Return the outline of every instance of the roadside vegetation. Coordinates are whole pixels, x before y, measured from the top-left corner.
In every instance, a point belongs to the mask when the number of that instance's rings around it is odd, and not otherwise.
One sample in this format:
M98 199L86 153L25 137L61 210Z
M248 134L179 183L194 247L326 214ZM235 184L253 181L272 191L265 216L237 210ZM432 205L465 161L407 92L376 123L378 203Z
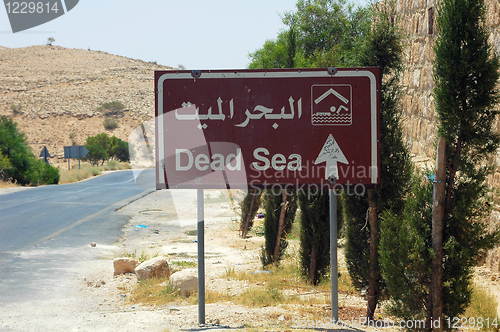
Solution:
M84 180L101 174L106 171L121 170L131 169L130 163L124 162L120 162L113 160L109 160L103 165L99 166L95 166L90 164L86 162L81 162L81 169L78 169L78 165L73 165L71 170L66 169L68 168L63 167L59 170L60 174L60 179L59 184L65 184L72 183Z
M89 152L85 158L85 160L90 162L94 166L104 165L105 162L112 159L122 162L129 162L130 159L128 143L123 141L115 136L114 135L110 137L105 133L101 133L94 136L91 136L86 139L85 146Z
M100 174L105 171L131 169L128 143L114 136L108 136L105 132L86 138L85 146L89 151L88 155L81 160L91 164L83 162L80 169L74 168L68 171L64 166L60 169L44 162L36 156L28 144L26 135L18 129L17 123L10 118L4 116L0 118L0 188L7 188L19 186L33 186L51 184L65 184L80 181ZM112 102L103 105L99 108L105 115L113 118L123 116L124 105L119 102ZM77 146L77 133L72 132L68 134L72 144ZM16 105L12 103L11 110L18 112L22 109L22 104Z
M36 156L28 145L26 136L23 132L19 131L16 123L8 117L2 116L0 119L0 180L6 182L11 182L26 186L33 186L49 184L57 184L59 181L59 170L45 163Z
M281 259L281 264L277 265L271 264L262 270L242 272L237 272L234 266L228 267L220 278L230 281L240 281L247 288L237 294L232 294L228 291L220 291L206 290L206 303L213 303L226 302L250 307L283 306L294 306L299 305L298 310L312 314L318 309L310 306L323 306L331 304L330 295L330 283L329 278L325 278L318 284L314 286L309 284L307 278L303 277L299 265L297 264L300 232L300 223L295 223L289 235L290 242ZM167 277L140 281L136 287L132 289L127 297L129 301L133 303L152 304L160 306L170 304L198 304L197 292L184 297L169 285ZM340 292L344 294L355 294L356 290L352 285L349 275L345 269L340 269L339 286ZM196 268L196 262L186 260L178 261L174 259L169 262L172 273L187 268ZM252 237L263 236L264 227L264 220L258 220L250 233ZM150 258L149 254L135 252L124 254L142 261ZM315 314L325 314L320 312Z
M219 303L245 306L246 308L278 307L286 309L285 318L289 323L292 317L299 317L303 319L322 320L330 314L331 299L330 294L330 275L326 274L317 285L311 285L307 277L303 275L299 263L300 258L298 254L300 243L300 223L296 222L288 236L289 244L278 266L271 264L260 270L237 271L236 266L229 266L219 276L221 283L225 280L239 283L239 287L232 284L231 290L219 289L221 290L205 289L206 304ZM155 278L139 282L131 289L124 285L121 290L126 293L126 301L134 304L151 305L156 307L194 305L198 305L198 296L196 292L186 295L181 295L178 290L169 285L168 278ZM463 315L457 318L482 317L492 322L495 318L497 301L485 288L474 284L472 302ZM339 296L360 296L353 284L345 265L340 265L339 270ZM196 262L191 260L176 260L174 255L169 263L172 273L187 268L197 268ZM398 318L392 315L386 308L387 302L382 302L381 306L377 312L376 319L383 319L398 322ZM254 238L263 236L264 220L255 220L253 230L248 234ZM343 308L356 318L365 316L367 309L357 306ZM135 251L131 253L125 253L124 256L136 258L142 262L155 256L143 252ZM499 332L498 328L482 329L482 331ZM340 246L339 255L343 253L344 248ZM247 327L253 328L250 321Z

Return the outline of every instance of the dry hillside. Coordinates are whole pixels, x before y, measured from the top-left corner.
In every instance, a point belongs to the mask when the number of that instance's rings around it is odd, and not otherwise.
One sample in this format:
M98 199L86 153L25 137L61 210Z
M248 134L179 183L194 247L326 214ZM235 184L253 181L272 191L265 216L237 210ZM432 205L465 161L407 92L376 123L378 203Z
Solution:
M53 162L62 162L63 146L72 144L68 134L73 132L77 133L76 142L83 145L87 137L103 132L114 135L127 142L129 133L142 122L154 118L154 70L167 70L172 68L153 63L136 60L97 51L74 49L46 45L13 49L0 47L0 115L12 116L27 137L30 145L38 155L45 144L52 155L57 154L58 159L52 159ZM113 101L119 101L125 105L124 116L119 119L119 127L112 131L106 131L103 126L104 116L98 109L101 105ZM11 104L21 105L19 111L12 111Z

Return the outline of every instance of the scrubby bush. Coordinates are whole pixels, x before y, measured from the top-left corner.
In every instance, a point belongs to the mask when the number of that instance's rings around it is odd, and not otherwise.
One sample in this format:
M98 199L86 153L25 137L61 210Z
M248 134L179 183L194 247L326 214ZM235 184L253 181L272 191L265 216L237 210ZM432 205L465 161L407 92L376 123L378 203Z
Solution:
M117 101L114 101L109 103L105 103L97 109L102 112L103 112L105 116L121 116L123 115L123 111L125 107L121 102Z
M10 108L12 111L14 115L20 114L19 113L22 108L22 104L18 103L20 104L15 105L17 104L11 104Z
M117 128L118 126L118 121L115 117L111 116L112 117L106 117L103 123L104 128L107 130L113 130Z

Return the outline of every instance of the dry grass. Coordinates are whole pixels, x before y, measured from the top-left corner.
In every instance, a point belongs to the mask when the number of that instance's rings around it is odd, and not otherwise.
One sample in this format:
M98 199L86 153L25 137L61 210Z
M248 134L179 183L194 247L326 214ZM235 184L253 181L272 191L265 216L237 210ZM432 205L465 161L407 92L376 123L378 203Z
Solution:
M286 306L293 306L299 314L308 316L322 312L317 307L331 306L330 291L330 281L326 280L317 286L312 286L301 276L298 268L290 260L286 260L278 267L271 267L267 270L251 272L237 272L233 269L228 269L222 277L231 280L239 280L249 285L242 293L235 294L205 290L206 303L218 303L223 302L242 305L249 307ZM197 304L198 299L196 293L186 297L182 296L168 285L167 279L154 279L146 281L141 281L131 293L130 300L135 303L160 305L171 304ZM351 292L352 288L348 275L342 275L339 281L339 291L344 292ZM181 269L185 267L195 267L193 262L171 262L172 269Z
M465 325L477 326L479 317L483 322L483 327L480 331L489 331L496 332L500 331L500 317L497 316L497 309L498 303L495 297L491 294L489 290L481 285L475 284L473 289L472 300L464 315L468 319L472 318L476 321L468 321ZM464 322L460 321L459 326Z
M14 188L21 187L21 186L15 183L10 182L0 181L0 188Z
M78 162L73 161L71 166L71 170L68 170L67 165L63 165L59 168L59 172L60 176L59 184L65 184L77 182L102 174L102 172L106 171L119 170L131 169L130 163L123 163L113 160L111 160L102 166L97 167L85 162L80 162L80 170L78 167ZM0 181L0 188L10 188L23 187L15 183L10 182Z
M126 257L133 258L142 263L146 261L159 256L159 253L155 253L151 256L143 251L142 250L140 254L136 251L138 250L134 250L134 252L125 252L118 256L121 257Z
M79 170L77 163L73 162L71 171L64 167L60 168L60 179L59 184L63 184L72 183L84 180L101 174L105 171L131 169L130 163L121 163L114 160L109 160L105 165L101 166L93 166L86 162L81 162L81 167Z

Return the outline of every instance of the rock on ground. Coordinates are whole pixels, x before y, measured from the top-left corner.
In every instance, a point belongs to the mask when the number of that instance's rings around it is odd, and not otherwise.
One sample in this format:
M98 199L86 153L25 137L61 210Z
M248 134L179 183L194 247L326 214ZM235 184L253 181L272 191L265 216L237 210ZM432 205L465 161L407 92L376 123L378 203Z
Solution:
M174 273L170 277L170 282L172 286L179 289L180 294L184 296L188 294L198 290L198 284L197 269L185 269Z
M114 270L114 276L127 273L135 273L135 268L141 263L137 260L129 257L123 257L121 258L117 258L113 260Z
M159 256L144 262L139 265L135 268L135 272L137 276L138 282L145 279L167 277L167 279L170 275L170 270L167 259L165 257Z

